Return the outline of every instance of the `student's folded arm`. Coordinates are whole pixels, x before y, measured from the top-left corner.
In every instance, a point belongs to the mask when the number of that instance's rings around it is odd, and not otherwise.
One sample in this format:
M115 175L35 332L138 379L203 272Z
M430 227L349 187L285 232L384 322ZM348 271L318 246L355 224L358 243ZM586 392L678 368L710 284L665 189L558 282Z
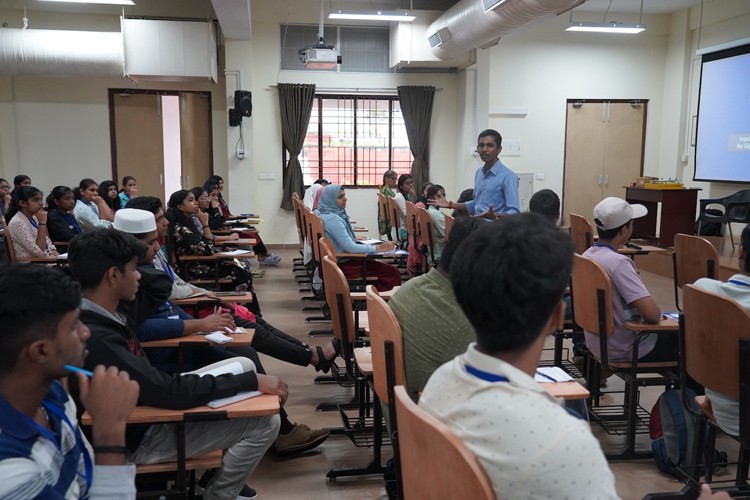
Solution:
M657 323L661 318L661 311L659 307L651 296L647 296L634 301L633 304L636 308L645 322L650 323Z

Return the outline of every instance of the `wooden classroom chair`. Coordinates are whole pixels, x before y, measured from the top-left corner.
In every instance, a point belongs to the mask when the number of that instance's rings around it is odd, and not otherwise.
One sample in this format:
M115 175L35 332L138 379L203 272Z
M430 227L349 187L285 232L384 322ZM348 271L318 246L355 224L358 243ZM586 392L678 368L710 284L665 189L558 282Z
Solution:
M705 238L678 233L674 236L673 271L675 302L677 309L681 310L680 306L678 289L682 289L687 284L692 284L697 280L704 277L715 279L717 275L719 262L719 256L715 247Z
M575 252L581 255L590 247L594 244L594 232L593 227L587 219L580 215L571 213L569 214L570 222L570 233L574 243L575 248Z

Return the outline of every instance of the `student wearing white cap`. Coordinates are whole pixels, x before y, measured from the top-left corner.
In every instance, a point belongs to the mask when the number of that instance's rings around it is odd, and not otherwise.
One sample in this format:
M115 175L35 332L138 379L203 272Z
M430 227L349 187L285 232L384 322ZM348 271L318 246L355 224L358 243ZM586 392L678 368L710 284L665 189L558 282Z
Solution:
M646 215L648 211L645 206L638 204L630 204L620 198L608 197L595 206L593 214L599 238L598 242L582 255L597 262L608 274L612 283L612 296L614 323L614 333L608 337L607 345L609 359L613 361L631 361L638 332L624 328L624 322L640 317L646 322L658 322L661 317L661 311L640 278L633 262L629 257L618 253L618 248L624 245L630 238L633 231L632 220ZM678 335L659 335L652 333L642 337L637 344L638 360L651 362L662 361L676 361L678 356ZM598 336L585 331L586 345L595 354L599 355L599 341Z

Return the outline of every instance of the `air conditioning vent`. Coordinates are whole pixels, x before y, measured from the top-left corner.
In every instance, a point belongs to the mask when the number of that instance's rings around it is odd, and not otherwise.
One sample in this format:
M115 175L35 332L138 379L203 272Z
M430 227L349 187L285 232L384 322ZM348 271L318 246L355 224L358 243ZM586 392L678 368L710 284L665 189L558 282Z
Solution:
M442 28L427 38L431 48L437 47L450 40L451 38L449 30L446 28Z
M493 10L498 7L506 1L507 0L482 0L483 5L485 12L487 12L491 10Z

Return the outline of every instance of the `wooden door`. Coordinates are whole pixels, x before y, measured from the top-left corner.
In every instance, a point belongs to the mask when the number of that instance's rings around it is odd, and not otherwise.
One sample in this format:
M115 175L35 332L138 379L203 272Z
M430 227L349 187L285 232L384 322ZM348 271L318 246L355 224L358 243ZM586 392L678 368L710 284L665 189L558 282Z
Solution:
M138 196L155 196L164 199L163 177L164 152L163 147L163 130L159 95L149 94L121 93L110 91L111 122L113 130L112 158L115 182L119 184L123 176L130 175L137 179Z
M575 213L593 221L593 207L606 196L626 197L624 188L642 174L647 101L611 101L569 100L567 110L563 201L562 218L567 220L567 214Z
M611 196L625 198L625 187L636 181L636 177L641 176L644 150L645 130L645 115L646 103L635 102L614 102L608 103L607 119L604 125L604 151L605 163L603 169L604 175L603 190L602 194L603 198Z
M565 159L564 166L563 207L561 211L563 223L569 222L568 214L574 213L591 219L594 206L602 199L602 181L604 158L604 131L602 125L602 119L603 107L602 103L579 102L569 101L567 105Z
M206 93L183 92L179 94L180 100L180 123L181 145L182 175L181 182L183 189L190 189L197 186L201 186L212 174L212 155L211 140L212 136L211 119L210 94Z

